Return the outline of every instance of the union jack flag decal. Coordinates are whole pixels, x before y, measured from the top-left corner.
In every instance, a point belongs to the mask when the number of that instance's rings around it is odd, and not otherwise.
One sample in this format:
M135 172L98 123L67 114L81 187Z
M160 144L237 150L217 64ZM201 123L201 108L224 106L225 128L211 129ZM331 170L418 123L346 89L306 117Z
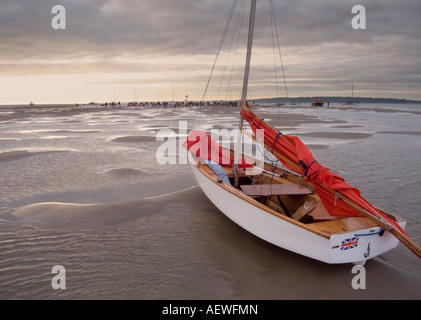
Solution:
M359 237L354 237L352 238L346 239L342 241L341 247L340 250L347 250L352 249L357 247L359 239Z

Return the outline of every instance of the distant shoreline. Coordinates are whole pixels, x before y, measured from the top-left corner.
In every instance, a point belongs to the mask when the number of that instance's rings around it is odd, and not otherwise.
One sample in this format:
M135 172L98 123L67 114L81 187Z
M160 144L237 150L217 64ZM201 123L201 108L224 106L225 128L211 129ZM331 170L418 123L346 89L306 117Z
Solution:
M391 103L414 104L420 104L421 101L415 100L402 99L392 98L381 98L361 97L339 96L319 96L326 104L328 102L333 103L344 103L352 101L356 103ZM287 98L283 97L279 97L277 98L270 98L258 99L252 100L258 103L270 103L287 102ZM314 101L315 97L294 97L289 99L289 103L310 103Z
M357 104L360 103L380 103L393 104L391 103L400 104L421 104L421 100L415 100L391 98L380 98L362 97L336 96L319 96L326 103L347 103L352 101ZM90 103L41 103L32 105L26 104L0 104L0 107L34 107L38 106L47 107L70 106L82 106L86 107L90 106L95 107L102 106L106 107L117 106L112 104L112 102L107 102L108 106L104 106L105 102L92 102ZM286 97L278 97L276 98L269 98L249 99L248 101L253 103L264 104L290 103L294 104L299 103L310 103L314 101L315 97L291 97L287 99ZM160 100L161 103L173 103L172 101ZM123 101L120 105L125 106L130 102ZM159 101L149 101L149 103L156 103ZM194 103L199 101L194 100L188 101ZM182 104L185 101L175 101ZM207 100L209 101L213 103L215 100ZM216 100L217 101L225 101L223 100ZM233 101L239 101L234 99Z

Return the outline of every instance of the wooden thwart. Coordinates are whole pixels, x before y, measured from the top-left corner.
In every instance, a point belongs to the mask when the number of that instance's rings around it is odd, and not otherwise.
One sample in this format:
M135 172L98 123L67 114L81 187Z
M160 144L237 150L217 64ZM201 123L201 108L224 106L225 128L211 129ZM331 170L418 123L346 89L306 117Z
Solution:
M260 185L241 185L240 187L245 194L252 196L262 196L283 195L306 195L311 194L314 192L303 185L295 184L262 184Z
M316 200L312 201L313 202L305 201L303 204L292 216L292 218L296 220L301 221L307 217L309 216L314 221L333 220L340 219L340 217L331 216L326 209L322 203Z

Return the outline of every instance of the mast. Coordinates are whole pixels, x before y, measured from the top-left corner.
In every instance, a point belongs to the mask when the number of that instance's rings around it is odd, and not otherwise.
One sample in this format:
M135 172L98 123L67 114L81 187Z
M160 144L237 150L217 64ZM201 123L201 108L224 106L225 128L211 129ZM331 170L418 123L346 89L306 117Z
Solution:
M247 52L245 68L244 76L242 93L241 102L244 103L246 102L248 86L251 57L251 55L253 42L254 30L255 18L256 8L256 4L257 0L252 0L251 5L250 17L249 28L248 39L247 48Z
M256 6L257 0L251 0L251 4L249 26L246 61L244 75L242 92L241 101L241 105L244 105L246 102L248 87L249 76L252 50L254 31L255 18L256 10ZM240 114L239 121L239 130L237 138L237 144L235 150L235 159L237 159L234 164L235 181L234 185L238 187L238 178L237 173L238 165L240 157L240 153L242 137L243 118Z

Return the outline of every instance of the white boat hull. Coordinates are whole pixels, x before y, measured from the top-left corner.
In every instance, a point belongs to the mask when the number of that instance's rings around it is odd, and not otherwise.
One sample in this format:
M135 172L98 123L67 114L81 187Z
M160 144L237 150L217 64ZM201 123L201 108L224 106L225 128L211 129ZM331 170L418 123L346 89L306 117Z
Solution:
M229 190L234 188L217 179L213 179L201 171L194 165L194 175L200 187L213 204L229 218L247 231L268 242L285 249L310 258L331 264L347 263L362 264L367 260L396 247L399 241L387 231L380 235L381 227L374 227L361 230L336 234L329 237L323 236L284 219L272 214L249 201L245 200ZM347 239L351 239L351 244L347 244ZM404 227L405 221L400 224Z

